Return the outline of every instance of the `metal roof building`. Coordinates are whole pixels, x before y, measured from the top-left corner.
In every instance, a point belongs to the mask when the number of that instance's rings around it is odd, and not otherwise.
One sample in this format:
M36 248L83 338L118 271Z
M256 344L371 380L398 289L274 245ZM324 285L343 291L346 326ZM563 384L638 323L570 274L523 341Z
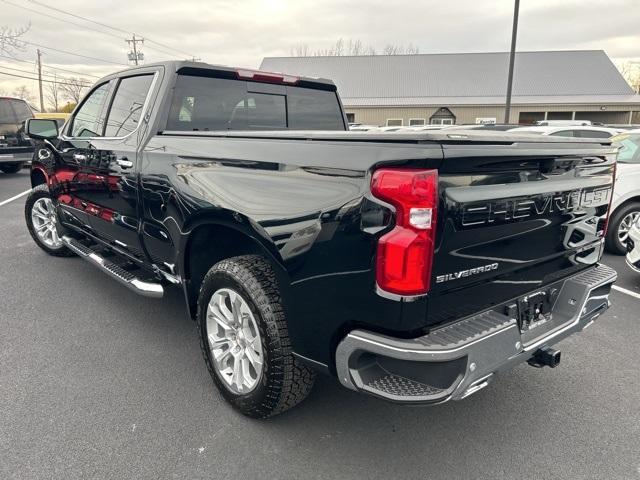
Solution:
M508 53L479 53L357 56L269 57L263 59L260 69L307 76L330 78L336 83L351 121L382 125L455 123L502 122L506 91L508 64ZM596 122L621 124L640 123L640 96L635 94L603 50L589 50L585 51L556 51L522 52L516 53L511 122L530 123L536 120L588 119Z

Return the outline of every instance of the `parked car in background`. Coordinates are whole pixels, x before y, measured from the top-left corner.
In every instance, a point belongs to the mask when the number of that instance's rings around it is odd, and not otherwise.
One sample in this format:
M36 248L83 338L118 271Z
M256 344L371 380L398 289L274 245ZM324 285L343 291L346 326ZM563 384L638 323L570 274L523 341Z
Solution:
M542 120L536 122L535 125L542 126L589 126L593 123L589 120Z
M619 147L616 181L612 203L612 214L610 219L606 241L606 247L610 252L622 255L627 252L627 243L632 225L640 218L640 131L635 132L629 131L610 138L614 146Z
M30 161L33 154L33 147L31 142L25 134L24 126L27 119L33 118L33 113L26 101L20 99L7 97L0 97L0 171L7 173L18 173L26 162Z
M360 132L373 130L377 130L379 127L376 125L370 125L358 123L353 123L355 124L349 124L349 130L352 131L360 131Z
M520 127L520 125L516 124L464 124L460 125L456 125L447 127L450 129L461 130L473 130L496 131L508 131L508 130Z
M632 225L629 231L629 234L627 242L627 251L626 262L632 269L638 273L640 273L640 221L636 220Z
M550 136L572 137L585 138L600 138L604 139L609 138L620 133L621 129L593 126L530 126L526 127L520 127L507 130L509 132L535 134Z

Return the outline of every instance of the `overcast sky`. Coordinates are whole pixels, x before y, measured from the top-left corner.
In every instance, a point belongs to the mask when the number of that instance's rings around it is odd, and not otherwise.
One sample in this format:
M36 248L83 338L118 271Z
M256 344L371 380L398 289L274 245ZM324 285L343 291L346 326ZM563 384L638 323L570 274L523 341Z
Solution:
M287 56L296 45L307 44L311 50L330 47L339 37L358 39L380 51L387 44L414 44L422 53L508 51L510 42L513 2L509 0L245 0L170 1L152 0L92 2L81 0L44 1L39 5L30 0L0 0L0 26L19 27L31 23L30 31L23 37L26 41L44 46L43 64L94 75L102 75L125 67L48 50L46 46L125 65L128 48L124 40L126 34L80 20L46 8L47 4L148 38L184 52L173 52L176 58L192 55L210 63L257 68L263 56ZM604 49L614 61L640 60L640 0L521 0L518 50ZM0 75L0 92L12 93L16 87L23 84L36 91L36 81ZM171 58L166 49L147 41L142 48L148 63ZM35 65L0 58L0 70L30 77L34 74L7 69L11 68L35 72ZM29 44L24 52L15 52L14 57L30 61L35 61L35 46ZM74 23L67 23L50 17L60 18ZM78 76L72 73L57 72L63 75Z

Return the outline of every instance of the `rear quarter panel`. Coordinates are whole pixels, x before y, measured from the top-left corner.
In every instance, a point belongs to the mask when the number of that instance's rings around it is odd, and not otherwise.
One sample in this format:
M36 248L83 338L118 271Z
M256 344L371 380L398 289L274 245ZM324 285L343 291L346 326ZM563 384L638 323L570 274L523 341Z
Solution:
M195 227L205 223L225 225L249 235L262 246L286 280L283 288L294 352L324 364L330 364L332 348L346 331L358 325L389 332L404 330L401 303L378 296L375 292L373 265L377 237L383 227L367 228L362 217L378 217L382 207L368 199L370 171L378 164L409 164L416 166L436 168L443 155L438 144L391 144L355 142L197 137L159 135L152 138L142 153L140 166L145 232L164 232L168 240L162 241L163 235L144 235L144 242L153 260L173 263L184 273L184 255L189 236Z

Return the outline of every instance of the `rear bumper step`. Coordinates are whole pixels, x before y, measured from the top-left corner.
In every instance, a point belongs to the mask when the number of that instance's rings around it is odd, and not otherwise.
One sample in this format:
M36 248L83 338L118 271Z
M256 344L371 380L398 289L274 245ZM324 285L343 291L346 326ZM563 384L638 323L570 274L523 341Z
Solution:
M339 380L344 386L393 401L414 404L433 404L462 399L486 386L496 373L531 359L536 354L572 334L583 330L607 309L610 290L617 277L616 271L602 264L565 279L552 309L553 326L538 337L523 339L516 319L493 310L481 313L435 330L422 337L404 340L362 330L352 330L339 344L336 351L336 367Z
M143 296L154 298L161 298L164 293L163 286L159 283L155 283L140 279L130 272L104 258L86 246L74 239L68 236L63 236L62 239L66 246L80 257L97 267L111 277L135 292Z

